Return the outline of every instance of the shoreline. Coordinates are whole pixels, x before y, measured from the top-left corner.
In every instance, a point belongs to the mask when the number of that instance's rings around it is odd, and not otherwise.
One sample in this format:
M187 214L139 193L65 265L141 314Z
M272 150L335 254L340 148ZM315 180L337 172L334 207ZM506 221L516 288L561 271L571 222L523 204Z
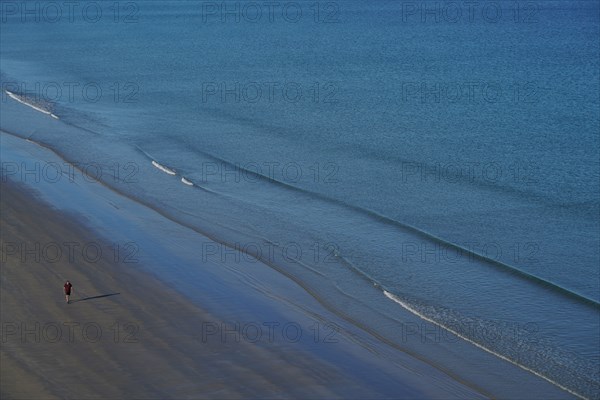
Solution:
M369 396L387 398L375 388L352 383L338 368L301 351L290 348L283 352L281 343L271 347L240 340L234 326L196 306L175 291L148 274L102 259L87 264L83 269L76 263L48 262L47 256L40 256L40 263L21 254L2 254L6 260L2 270L2 394L10 398L104 398L127 397L160 398L245 398L280 397L341 398ZM5 250L7 243L28 243L35 238L36 243L49 244L62 240L72 243L95 243L104 248L111 247L70 217L39 202L31 191L19 184L4 182L2 189L2 243ZM67 276L75 285L70 304L65 304L61 285ZM421 397L414 389L406 388L405 395ZM285 355L293 350L293 359Z
M330 347L348 339L340 335L330 346L323 340L311 349L289 338L271 341L265 336L255 343L240 338L225 306L223 315L214 316L135 263L114 262L113 253L92 262L74 251L74 258L53 262L53 244L69 243L94 244L105 250L114 245L105 239L110 233L90 230L88 221L52 207L37 190L22 182L2 181L2 256L5 260L2 269L2 395L12 398L87 398L98 397L189 398L198 397L221 398L305 397L312 398L391 398L394 392L397 396L414 398L479 397L476 392L407 356L404 362L414 372L381 370L367 378L359 379L364 367L376 368L389 363L384 360L364 360L365 352L360 346L344 354ZM66 305L62 293L62 284L66 278L75 284L71 303ZM283 321L272 310L272 322ZM25 244L24 255L13 246ZM40 244L40 255L30 252ZM424 378L418 376L425 370L431 375ZM331 355L319 357L320 350ZM280 303L275 308L290 308Z
M308 345L304 339L301 354L319 358L321 362L332 363L337 367L344 366L345 371L338 371L342 377L341 380L347 382L347 386L355 388L341 390L336 393L325 394L329 389L318 385L310 390L308 395L319 398L324 397L371 397L390 398L392 393L405 393L406 397L441 398L456 397L460 398L477 396L473 389L478 386L476 390L482 393L487 393L483 388L491 383L487 382L482 386L477 385L471 388L464 386L461 379L456 379L465 374L464 369L471 370L472 374L479 370L476 363L469 367L460 367L464 370L456 376L446 367L441 366L423 365L423 361L427 362L427 356L422 357L407 348L388 347L391 343L384 341L369 344L385 355L385 357L365 357L367 352L374 349L365 351L364 344L350 350L352 357L348 360L342 361L342 353L346 348L340 345L325 346L320 343L316 345ZM166 239L161 243L153 242L163 247L148 255L147 259L153 260L152 266L145 265L146 269L156 278L160 285L170 287L176 287L178 292L185 294L186 300L196 305L204 304L212 311L221 317L220 321L234 315L240 321L240 315L250 318L250 325L266 321L279 321L283 323L297 323L301 318L305 319L300 324L307 333L311 324L311 320L306 320L306 316L296 316L297 320L286 316L290 311L290 307L299 308L290 301L282 302L280 297L277 302L260 300L253 294L246 293L241 299L232 299L217 289L211 289L212 284L218 285L227 292L242 296L244 289L237 280L242 279L242 285L250 284L252 287L252 281L260 277L269 283L269 290L273 290L277 286L282 286L278 289L281 294L289 290L303 292L298 295L303 309L310 309L314 312L315 304L314 299L307 300L307 294L287 278L282 276L272 277L278 274L268 268L259 268L251 262L244 265L222 265L237 274L235 280L221 281L225 277L222 272L214 271L214 265L209 266L210 270L205 269L205 273L209 274L202 279L209 277L213 280L201 289L219 297L215 300L206 294L191 295L194 289L192 281L189 288L183 288L181 284L185 278L183 274L188 274L189 265L182 265L173 281L164 280L164 271L156 273L160 268L166 269L161 264L177 261L184 264L194 257L193 250L189 256L174 253L175 248L182 247L182 253L192 248L178 243L176 239ZM131 219L132 215L142 219L149 211L141 211L144 207L129 199L119 199L119 194L112 192L110 200L106 195L107 190L96 182L96 187L88 188L91 184L79 185L68 187L66 191L61 190L59 185L50 185L46 183L44 188L34 188L44 193L45 201L55 205L60 204L63 209L69 210L69 202L74 204L83 198L91 204L95 202L93 209L84 215L75 216L76 220L85 221L89 229L100 229L105 237L125 237L135 229L134 224L124 223L123 219ZM508 384L513 379L527 377L507 365L498 371L500 376L507 372L510 378L504 377L505 382L497 382L491 385L493 391L488 393L488 397L494 397L492 393L499 390L503 393L516 393L517 389ZM529 377L526 380L537 385L538 393L539 398L564 398L566 393L556 387L540 383L535 377ZM364 371L364 361L379 365L388 377L384 379L385 384L379 389L374 383L380 379L377 372L372 372L360 383L355 380ZM362 331L365 327L351 326L348 330L347 338L343 338L341 333L339 339L346 340L356 334L363 340L372 340L369 335L370 330ZM414 376L406 376L402 371L397 369L397 360L388 361L400 355L404 358L400 364L411 370L421 370L419 374L427 377L414 380ZM279 354L290 350L290 341L280 341L280 343L267 343L267 347ZM28 146L36 146L38 160L43 159L48 161L47 157L41 157L40 153L52 152L31 142ZM146 241L152 242L152 235L136 232L140 245ZM154 228L161 229L165 228L164 223L159 216L155 224L148 224L149 232ZM261 309L268 306L267 316L256 320L256 315L262 315L257 310ZM116 223L114 227L107 223L100 223L106 218L114 219ZM424 345L420 347L429 351L437 351L429 346ZM296 393L294 389L288 388L281 393ZM344 321L338 321L332 316L328 316L337 324ZM273 298L273 293L267 292L261 293ZM498 367L503 364L499 360L494 360ZM248 310L239 310L251 303ZM35 154L30 154L26 157L36 158ZM203 328L196 326L196 333ZM467 343L463 343L458 348L464 347ZM43 187L45 182L37 182ZM406 382L414 383L407 387ZM486 378L482 376L474 381ZM305 365L313 365L312 361ZM405 382L404 387L399 382ZM427 387L433 383L433 388ZM406 388L399 391L399 387ZM180 232L174 233L176 237ZM307 392L301 395L307 396ZM168 227L167 232L172 229ZM456 352L460 350L451 349ZM266 395L262 392L260 396Z
M219 340L205 341L200 338L203 323L211 320L211 327L219 328L218 318L192 304L179 294L151 276L104 259L86 263L85 268L68 262L52 263L42 255L36 263L35 254L29 253L33 259L23 255L3 254L2 285L2 394L10 398L86 398L101 397L186 398L198 396L216 398L239 398L262 394L268 395L282 391L295 395L307 394L302 387L292 388L291 381L302 381L316 393L326 396L335 395L323 387L313 374L289 364L271 374L276 378L266 386L265 377L249 366L277 359L277 354L246 343L231 343ZM33 193L20 185L4 182L2 186L2 230L3 250L10 243L39 243L47 245L62 240L74 243L94 243L106 249L110 246L69 217L32 198ZM60 288L66 277L74 283L74 292L70 304L66 304ZM198 333L197 337L189 335L190 328ZM230 351L234 357L219 357ZM317 360L302 360L317 365Z

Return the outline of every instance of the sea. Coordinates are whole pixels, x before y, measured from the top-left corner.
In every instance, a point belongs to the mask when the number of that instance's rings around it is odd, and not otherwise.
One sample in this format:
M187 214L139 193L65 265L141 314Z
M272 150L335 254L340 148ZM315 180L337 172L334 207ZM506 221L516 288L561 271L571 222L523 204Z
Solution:
M198 245L204 257L233 262L240 256L258 259L297 282L328 308L392 341L401 341L388 307L407 310L472 344L547 380L581 398L600 398L600 2L595 0L479 1L222 1L178 0L42 1L1 1L0 6L1 129L51 148L86 175L221 243L222 247ZM7 106L16 100L65 125L65 129L28 128L9 114ZM56 176L56 166L38 171L46 180Z

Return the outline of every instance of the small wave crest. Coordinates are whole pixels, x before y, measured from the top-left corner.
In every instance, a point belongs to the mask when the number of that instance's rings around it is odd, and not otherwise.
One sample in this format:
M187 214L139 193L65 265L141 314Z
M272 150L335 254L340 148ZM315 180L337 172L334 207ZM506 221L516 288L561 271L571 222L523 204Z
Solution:
M18 95L7 90L5 90L5 92L8 96L16 101L29 107L37 111L50 116L55 119L59 120L59 117L51 112L42 108L41 107L27 101L21 96Z
M173 170L167 167L160 164L154 160L152 160L152 165L163 172L173 176L177 173Z
M403 308L424 320L442 328L450 332L456 336L495 356L535 375L581 399L585 399L585 397L578 393L539 373L534 370L523 365L483 345L467 337L451 327L437 321L429 317L407 302L395 295L383 289L383 294L389 299L400 305Z

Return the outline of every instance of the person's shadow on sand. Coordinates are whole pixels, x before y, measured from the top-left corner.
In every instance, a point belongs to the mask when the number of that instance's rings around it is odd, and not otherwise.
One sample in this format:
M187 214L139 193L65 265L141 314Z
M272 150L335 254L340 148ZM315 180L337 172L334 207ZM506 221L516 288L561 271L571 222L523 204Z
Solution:
M70 303L74 303L79 302L90 300L107 297L116 295L120 295L120 293L109 293L111 294L106 294L102 295L87 297L75 300L71 300Z

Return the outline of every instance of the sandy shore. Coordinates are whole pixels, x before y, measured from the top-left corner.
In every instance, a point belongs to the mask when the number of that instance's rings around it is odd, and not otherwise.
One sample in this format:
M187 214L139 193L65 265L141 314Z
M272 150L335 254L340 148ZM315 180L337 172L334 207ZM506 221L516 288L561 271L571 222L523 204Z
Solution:
M95 243L101 246L109 246L69 216L52 209L34 198L34 194L18 184L8 181L2 184L1 208L2 238L1 321L2 325L1 376L2 398L202 398L279 397L296 396L329 397L337 395L326 386L332 381L340 380L332 367L307 358L299 358L291 362L282 354L242 342L238 343L217 340L202 342L200 334L194 337L187 334L191 330L202 331L202 321L218 321L215 317L192 305L178 294L150 276L104 257L96 262L80 265L65 258L55 263L49 249L52 243ZM66 278L75 284L71 304L66 304L62 292L62 285ZM40 243L40 252L25 254L12 251L12 244L23 244L33 249Z

